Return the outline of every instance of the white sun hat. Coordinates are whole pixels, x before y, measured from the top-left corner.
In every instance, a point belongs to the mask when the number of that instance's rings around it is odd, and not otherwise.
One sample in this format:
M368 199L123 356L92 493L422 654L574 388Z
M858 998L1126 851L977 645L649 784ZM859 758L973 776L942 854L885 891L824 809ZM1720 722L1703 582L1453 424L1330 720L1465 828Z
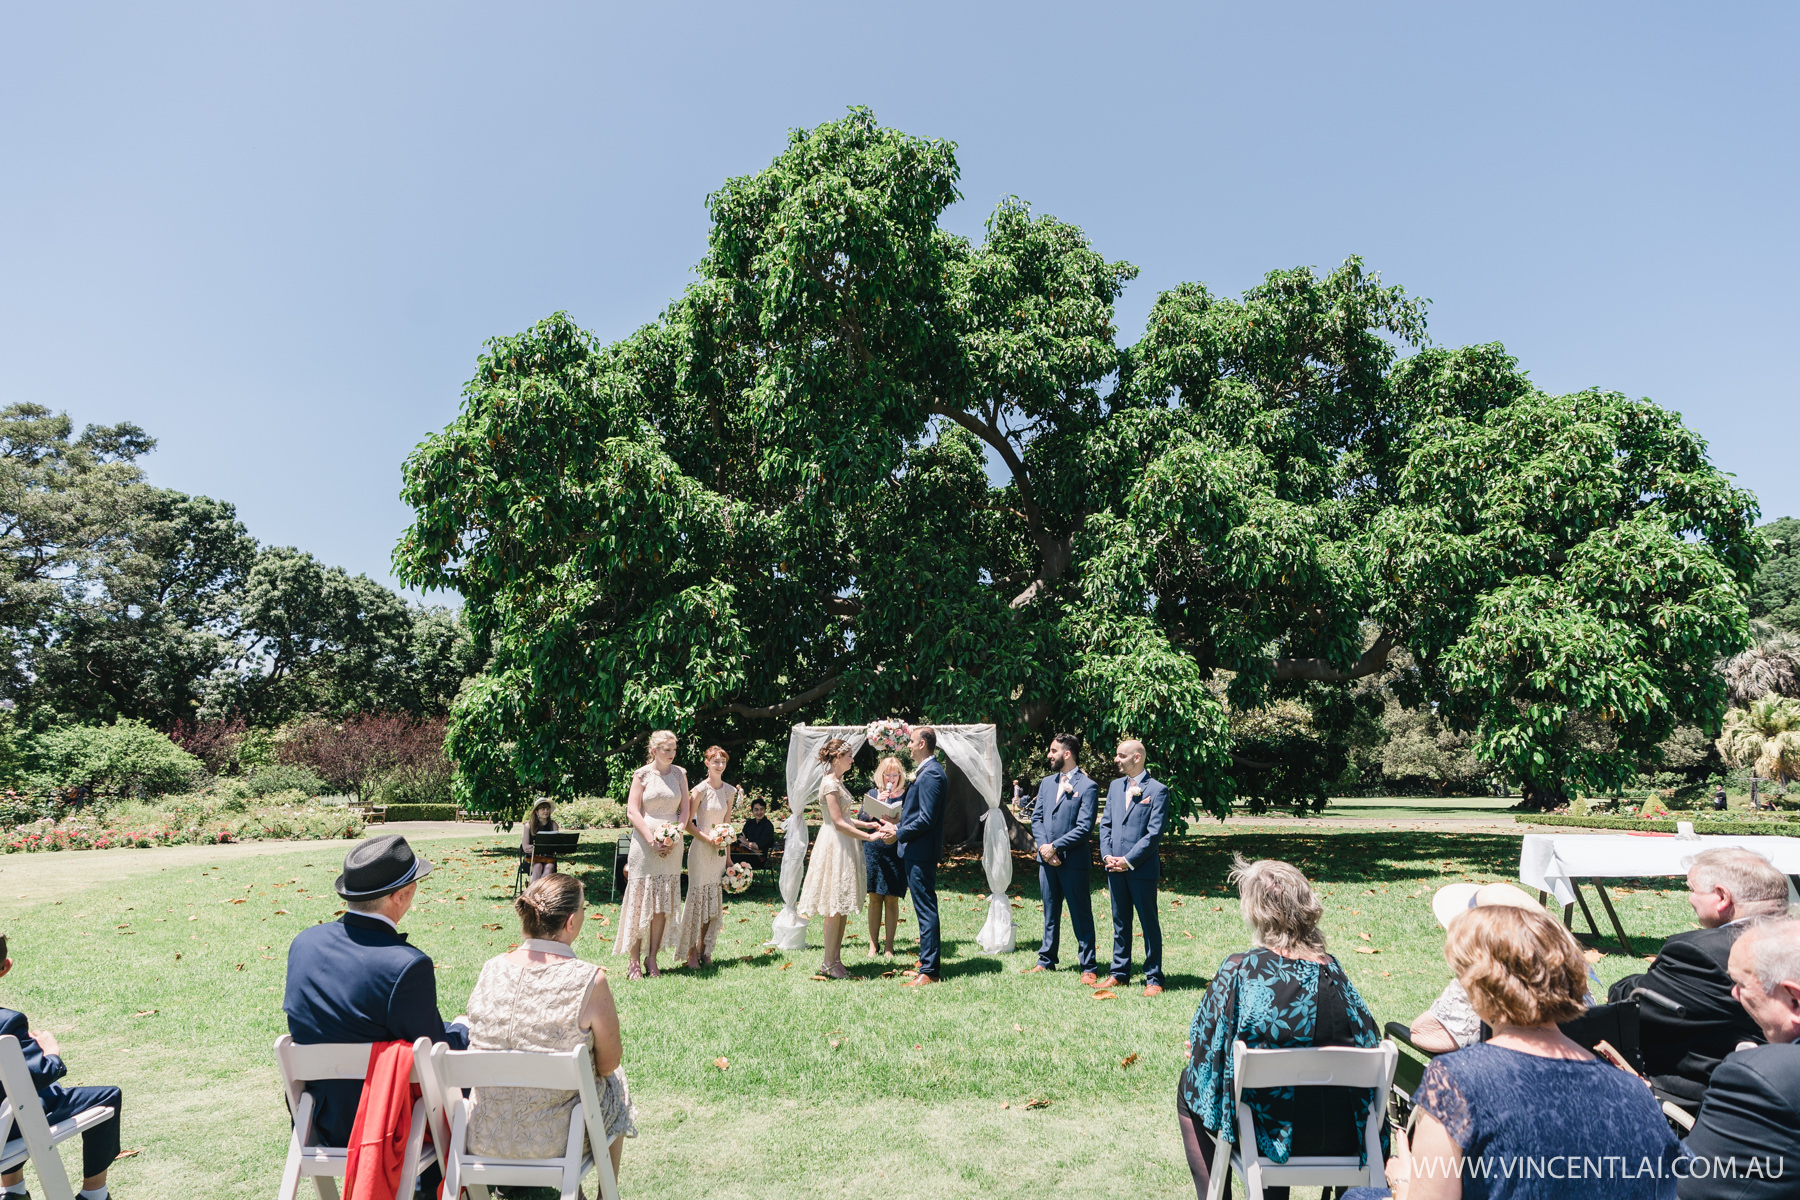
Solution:
M1484 885L1464 882L1447 885L1439 889L1433 896L1432 905L1433 914L1440 925L1447 929L1450 921L1462 913L1478 907L1507 906L1522 908L1542 908L1526 892L1508 883L1500 882Z

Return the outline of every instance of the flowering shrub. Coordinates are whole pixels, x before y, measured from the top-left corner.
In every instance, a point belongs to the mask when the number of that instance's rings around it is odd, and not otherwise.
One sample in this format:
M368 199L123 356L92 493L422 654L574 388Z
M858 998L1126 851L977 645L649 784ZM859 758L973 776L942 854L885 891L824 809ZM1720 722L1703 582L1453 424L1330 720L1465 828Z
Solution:
M77 814L58 820L46 817L18 824L0 834L0 851L7 853L185 845L206 845L272 839L337 839L362 837L365 825L345 807L310 803L295 792L280 797L288 802L232 812L227 807L196 796L170 797L174 803L159 811L145 805L128 804L106 813Z

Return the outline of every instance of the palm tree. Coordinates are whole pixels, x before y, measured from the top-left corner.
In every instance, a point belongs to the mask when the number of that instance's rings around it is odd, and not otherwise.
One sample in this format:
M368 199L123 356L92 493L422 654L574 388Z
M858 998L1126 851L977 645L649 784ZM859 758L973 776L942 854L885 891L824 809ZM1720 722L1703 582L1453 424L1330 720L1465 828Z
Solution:
M1751 621L1751 632L1756 642L1748 649L1717 664L1727 683L1730 702L1740 708L1768 696L1800 697L1800 636L1779 629L1760 621Z
M1757 778L1762 776L1785 784L1800 777L1800 700L1771 695L1751 702L1744 708L1733 708L1726 713L1722 734L1716 743L1723 759L1734 767L1748 766L1751 771L1751 807L1757 807Z

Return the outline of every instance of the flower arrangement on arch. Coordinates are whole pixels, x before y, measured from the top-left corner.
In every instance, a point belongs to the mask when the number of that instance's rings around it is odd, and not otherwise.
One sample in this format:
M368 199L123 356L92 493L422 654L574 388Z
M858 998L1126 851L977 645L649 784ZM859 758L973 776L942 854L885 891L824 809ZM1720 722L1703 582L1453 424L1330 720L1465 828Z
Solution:
M748 863L740 861L731 864L726 868L723 879L724 889L731 894L741 894L750 887L754 873Z
M869 742L880 755L899 754L907 750L912 734L911 725L896 719L883 719L869 722L866 728L866 735Z

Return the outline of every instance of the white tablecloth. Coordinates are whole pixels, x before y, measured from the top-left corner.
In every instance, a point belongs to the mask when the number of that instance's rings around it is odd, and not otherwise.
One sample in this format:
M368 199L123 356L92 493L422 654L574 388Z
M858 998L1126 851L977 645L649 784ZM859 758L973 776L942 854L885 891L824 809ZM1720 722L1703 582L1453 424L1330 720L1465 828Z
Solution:
M1522 839L1519 879L1527 885L1552 893L1560 905L1572 904L1576 897L1568 881L1599 878L1686 876L1690 857L1705 849L1723 846L1745 846L1761 853L1786 875L1800 874L1800 837L1720 835L1687 840L1672 836L1602 835L1525 835ZM1800 902L1791 878L1789 884L1790 904Z

